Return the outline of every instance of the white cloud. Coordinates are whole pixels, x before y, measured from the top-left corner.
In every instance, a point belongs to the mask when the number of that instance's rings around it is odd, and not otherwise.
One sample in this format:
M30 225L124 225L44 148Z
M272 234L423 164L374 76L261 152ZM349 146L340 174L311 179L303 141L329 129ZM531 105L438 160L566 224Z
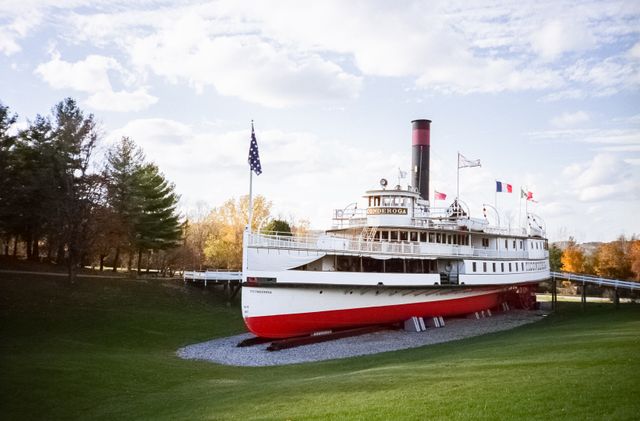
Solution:
M214 2L181 3L148 9L139 6L133 10L110 12L102 10L95 14L75 12L68 15L69 36L79 42L91 42L101 46L112 44L125 52L141 71L156 73L174 83L186 82L199 91L211 85L221 94L264 105L279 107L323 101L339 101L356 97L360 93L363 76L411 78L419 89L459 94L558 89L558 93L549 95L544 100L613 94L638 85L638 68L628 62L633 53L594 60L585 58L601 54L621 36L635 37L640 11L621 3L586 2L577 7L563 2L534 3L500 2L476 6L461 2L431 2L428 8L421 2L389 3L326 1L311 5L289 0L269 2L241 2L223 0ZM564 59L569 53L583 59L567 71Z
M40 12L32 9L25 13L17 16L9 23L4 25L0 25L0 53L3 53L8 56L17 53L22 49L18 42L20 39L24 38L36 27L40 24L42 17Z
M614 154L597 154L590 162L582 163L575 163L565 168L563 173L572 188L571 194L582 202L613 200L633 202L640 198L640 180L637 169Z
M59 53L54 52L51 60L38 66L34 72L38 75L54 89L66 89L68 88L88 93L113 90L112 89L108 73L111 70L121 71L121 67L118 62L114 58L97 55L89 55L83 60L73 63L61 60Z
M134 141L143 143L147 148L154 148L158 144L182 144L186 140L193 136L191 127L177 121L159 118L149 118L147 119L139 119L130 121L124 126L110 133L108 137L111 141L116 141L124 136L131 137Z
M556 117L551 120L551 124L557 127L563 128L576 126L589 121L590 117L589 114L583 111L577 111L572 113L568 112L562 114Z
M95 93L88 97L86 104L93 108L98 110L122 112L133 111L140 111L158 102L158 98L146 92L146 88L140 88L132 92L122 91L103 90Z
M109 72L113 72L126 82L133 78L128 73L115 58L98 55L89 55L83 60L75 62L68 62L61 59L59 53L54 51L51 58L48 62L40 64L34 72L38 75L54 89L71 89L90 94L86 101L87 105L99 110L124 112L129 111L140 111L156 103L158 98L149 94L147 88L141 87L131 92L125 90L115 91L112 86Z
M615 129L565 129L541 131L528 133L529 137L536 141L571 142L584 143L596 145L609 148L620 147L635 147L640 146L640 129L628 128L627 127Z
M583 50L593 46L596 42L588 29L574 18L566 21L554 20L548 22L532 34L531 43L533 50L544 60L550 61L559 57L564 53Z
M132 61L138 69L158 74L173 82L184 80L199 91L209 84L223 95L238 97L246 101L274 107L282 107L312 102L351 99L357 96L361 88L361 78L346 72L336 64L315 54L291 53L273 43L252 35L213 36L210 32L210 23L198 16L187 14L172 24L151 35L139 38L134 42L130 51Z

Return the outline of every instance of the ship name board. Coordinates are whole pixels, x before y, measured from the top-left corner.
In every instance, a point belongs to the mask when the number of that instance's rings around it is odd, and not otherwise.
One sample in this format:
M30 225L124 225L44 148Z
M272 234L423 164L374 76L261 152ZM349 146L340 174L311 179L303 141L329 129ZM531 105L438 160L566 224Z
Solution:
M367 208L367 215L407 215L408 213L407 208L391 207L384 207L380 208Z

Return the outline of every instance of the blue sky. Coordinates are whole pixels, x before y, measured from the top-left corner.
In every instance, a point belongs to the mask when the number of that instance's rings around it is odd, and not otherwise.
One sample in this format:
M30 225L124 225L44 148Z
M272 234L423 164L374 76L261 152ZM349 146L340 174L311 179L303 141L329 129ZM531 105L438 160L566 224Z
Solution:
M254 178L254 191L273 201L276 216L310 220L314 228L327 228L333 209L347 206L384 177L396 182L398 169L410 169L411 119L431 118L432 188L455 197L457 152L482 161L482 167L461 170L461 199L469 205L473 216L482 217L482 203L494 203L495 179L532 191L537 202L530 207L546 221L549 238L556 241L572 235L580 241L600 241L640 232L640 5L637 1L512 1L481 2L385 1L90 1L6 0L0 3L0 100L20 115L22 126L37 113L45 113L62 98L71 96L100 120L103 137L101 153L123 134L133 138L176 185L185 214L248 192L247 158L251 118L255 123L264 174ZM497 196L502 223L518 224L520 201L517 193Z

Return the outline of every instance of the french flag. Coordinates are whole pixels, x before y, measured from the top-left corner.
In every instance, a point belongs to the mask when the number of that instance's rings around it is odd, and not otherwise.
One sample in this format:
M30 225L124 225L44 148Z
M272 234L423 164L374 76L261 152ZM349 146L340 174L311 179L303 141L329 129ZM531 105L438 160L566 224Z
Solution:
M512 185L504 182L496 181L496 192L501 192L512 193Z

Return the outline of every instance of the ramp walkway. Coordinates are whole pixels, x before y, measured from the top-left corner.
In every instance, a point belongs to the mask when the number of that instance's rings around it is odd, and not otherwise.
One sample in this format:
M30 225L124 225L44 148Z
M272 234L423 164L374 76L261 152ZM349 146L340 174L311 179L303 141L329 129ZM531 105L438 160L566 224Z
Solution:
M599 277L565 272L550 272L553 279L565 280L585 284L592 284L607 287L618 289L640 290L640 282L626 281Z
M242 277L242 271L212 270L208 270L206 271L183 271L183 280L185 284L189 282L196 283L202 283L206 288L210 282L212 285L222 285L226 293L228 304L235 298L241 287Z
M616 307L620 304L619 290L640 291L640 282L626 281L572 273L566 272L551 272L552 288L552 308L557 311L557 280L574 282L582 285L581 298L583 309L586 305L587 295L585 287L589 284L612 289L614 294L613 300Z

